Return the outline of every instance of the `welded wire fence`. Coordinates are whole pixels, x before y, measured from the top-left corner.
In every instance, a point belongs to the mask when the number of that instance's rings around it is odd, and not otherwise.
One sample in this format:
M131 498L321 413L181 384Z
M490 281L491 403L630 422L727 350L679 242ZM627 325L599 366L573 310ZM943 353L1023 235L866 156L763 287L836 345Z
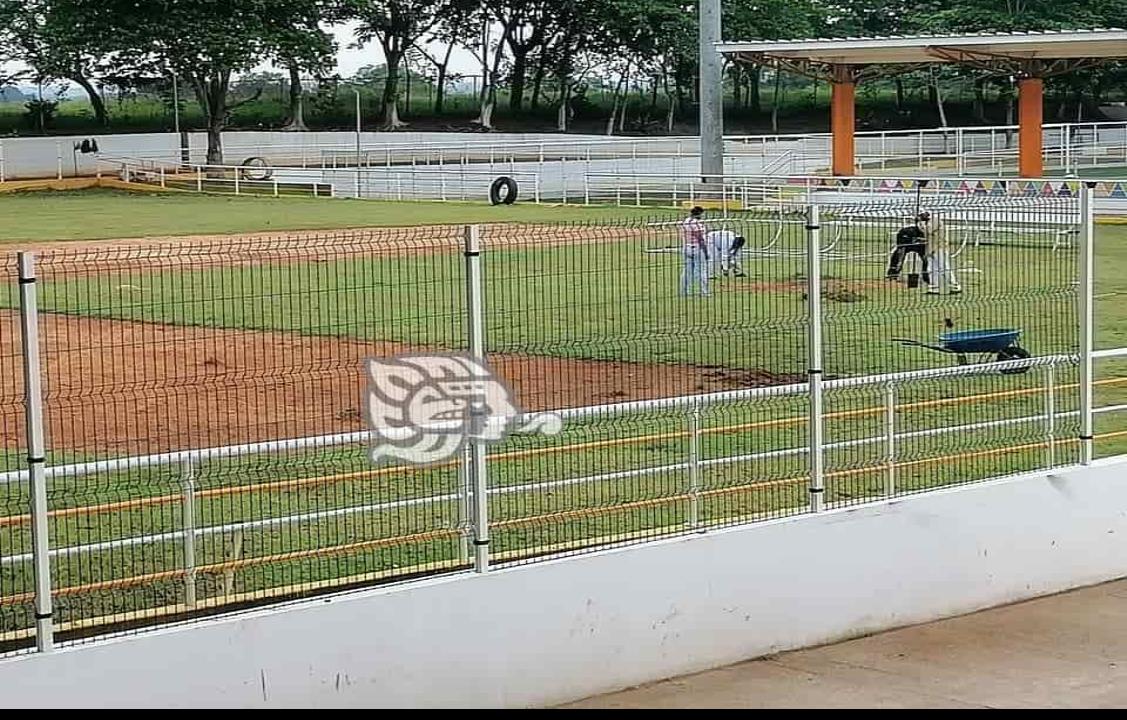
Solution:
M51 614L48 630L63 641L284 598L444 572L511 564L853 504L1081 461L1085 434L1083 314L1085 233L1079 198L995 198L988 203L935 195L922 206L907 198L812 208L798 198L769 209L704 212L698 237L679 213L658 213L646 221L298 234L271 239L65 249L35 256L39 338L43 359ZM10 651L36 644L35 573L44 560L32 543L18 323L22 307L16 289L5 289L0 382L0 540L0 642ZM1114 433L1122 394L1113 357L1097 382L1097 432ZM452 449L423 463L396 443L404 439ZM462 354L428 376L417 358ZM504 387L466 368L486 360ZM376 404L372 382L381 389L402 405ZM1110 242L1096 250L1111 265L1120 249ZM497 420L510 431L504 438L486 436Z

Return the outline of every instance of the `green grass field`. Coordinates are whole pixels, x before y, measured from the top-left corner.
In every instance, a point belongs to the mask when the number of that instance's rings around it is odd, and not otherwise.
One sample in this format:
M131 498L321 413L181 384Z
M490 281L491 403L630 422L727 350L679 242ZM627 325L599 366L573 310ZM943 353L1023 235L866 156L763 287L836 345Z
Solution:
M491 450L493 551L503 557L582 547L613 536L617 543L683 531L696 523L711 527L805 511L806 399L796 396L748 400L707 409L700 416L701 439L695 451L686 434L693 417L683 409L571 422L556 438L516 436ZM553 246L552 238L578 232L576 225L524 231L516 243L490 246L484 258L489 350L522 356L768 371L782 377L801 377L807 363L801 256L747 258L748 279L718 279L713 298L680 298L676 290L681 261L675 253L650 252L676 241L670 231L646 229L637 215L595 212L585 230L602 242ZM362 447L348 446L211 461L196 469L196 528L230 527L200 536L195 544L197 597L211 602L371 573L406 574L462 564L457 468L401 469L373 474ZM43 312L193 328L279 331L307 337L394 341L449 349L464 348L461 256L405 244L386 254L339 255L327 250L318 262L263 254L253 266L170 265L155 269L141 259L110 272L47 273L41 286ZM860 258L826 261L827 290L851 290L850 302L826 301L826 371L830 378L951 365L950 356L897 346L892 337L932 340L949 317L961 328L1020 327L1034 356L1067 353L1075 349L1075 253L1031 246L985 246L967 251L961 296L931 297L882 281L886 229L850 231L842 243ZM897 385L897 431L903 435L894 461L897 494L1046 466L1050 454L1042 421L929 435L935 429L1044 415L1046 370ZM159 468L53 481L50 491L53 510L125 502L99 514L57 515L50 525L56 548L182 530L182 467ZM74 554L55 562L57 586L92 588L59 598L62 622L175 605L184 598L182 538ZM830 503L862 502L882 494L891 476L884 442L856 442L884 436L884 385L827 393L826 441L844 445L826 452ZM1127 277L1117 271L1127 259L1127 226L1100 226L1098 235L1097 346L1127 345ZM102 193L72 200L62 196L18 197L58 209L79 201L130 205L150 228L190 227L189 213L165 224L146 202L183 200ZM250 222L258 208L287 208L299 201L191 198L196 212L225 214L227 222ZM1053 463L1076 459L1077 418L1061 415L1056 421ZM1076 368L1065 365L1054 375L1056 413L1076 410ZM0 597L31 589L29 564L0 566ZM30 551L28 526L0 522L4 555ZM31 608L27 603L0 604L0 632L29 627ZM0 487L0 517L25 513L26 491L11 485ZM1117 383L1097 390L1097 404L1127 403L1127 389ZM1127 363L1100 363L1100 378L1127 376ZM788 227L781 247L801 252L802 231ZM771 227L748 224L749 247L763 242ZM306 202L347 211L386 204ZM83 447L65 460L102 458L100 447ZM1105 415L1097 430L1119 432L1127 422ZM305 518L289 524L244 525L297 513ZM576 220L576 216L543 208L536 217ZM0 470L19 468L20 454L14 447ZM603 475L650 467L650 474L627 478ZM703 462L696 474L683 465L692 451ZM1123 451L1123 441L1100 443L1102 454ZM493 208L449 206L449 211L493 212ZM734 463L725 458L770 453L776 454ZM112 399L112 387L85 391ZM14 289L0 300L13 307Z
M610 222L645 216L637 209L560 207L519 204L494 207L479 203L465 203L354 201L345 199L214 197L191 194L139 194L108 190L75 192L37 192L0 194L0 245L18 246L22 243L34 242L267 232L328 229L482 223L535 223L585 220Z

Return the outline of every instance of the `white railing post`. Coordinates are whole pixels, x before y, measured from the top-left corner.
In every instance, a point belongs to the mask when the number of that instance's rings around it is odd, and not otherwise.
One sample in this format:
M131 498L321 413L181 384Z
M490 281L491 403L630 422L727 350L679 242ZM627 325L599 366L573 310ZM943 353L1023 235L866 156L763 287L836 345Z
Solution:
M894 383L888 383L885 388L885 412L886 450L885 457L886 463L885 492L886 496L894 496L896 489L896 464L897 460L896 445L896 415L897 391Z
M464 232L464 252L466 279L466 304L469 352L472 357L479 361L485 361L485 323L484 292L481 263L482 244L479 226L466 226ZM471 459L471 473L473 485L474 567L476 572L483 573L489 570L489 543L488 482L486 460L486 443L471 436L479 433L471 433L470 447ZM487 422L488 409L480 402L474 402L470 412L472 422L480 423Z
M240 171L237 167L234 172L234 193L237 197L240 193Z
M809 395L809 451L810 481L808 490L810 498L810 508L812 512L820 512L825 508L823 403L822 382L823 366L821 288L821 261L819 207L814 203L808 206L806 227L807 233L808 361L807 371Z
M689 493L688 524L693 528L698 528L700 524L699 495L701 487L700 468L701 457L700 446L700 420L701 414L699 405L695 403L690 408L688 421L689 441L689 465L688 469Z
M61 141L56 141L57 167L57 179L61 181L64 177L63 170L63 161L62 156Z
M1056 403L1055 364L1050 364L1046 367L1045 390L1045 424L1046 446L1046 467L1052 470L1056 465L1055 445L1056 421Z
M0 184L6 181L5 161L4 154L4 145L2 140L0 140Z
M196 589L196 564L195 541L196 530L195 495L196 488L195 465L191 460L187 460L182 463L181 470L181 478L183 495L182 504L183 544L184 561L185 603L187 607L194 608L197 602Z
M34 569L34 605L36 632L36 645L39 652L51 652L54 647L53 602L51 584L48 526L48 504L46 483L45 430L42 391L42 371L40 359L37 287L35 255L29 252L21 252L17 254L24 378L28 476Z
M197 192L202 193L203 187L203 170L201 166L197 166L196 180L197 188Z
M1080 206L1081 216L1079 308L1080 322L1079 334L1080 344L1080 366L1079 370L1081 427L1080 434L1080 462L1085 465L1091 464L1093 457L1093 370L1094 274L1094 240L1093 183L1086 182L1081 185Z
M562 202L564 205L568 204L568 185L567 166L566 164L567 160L566 155L561 155L560 163L562 186Z

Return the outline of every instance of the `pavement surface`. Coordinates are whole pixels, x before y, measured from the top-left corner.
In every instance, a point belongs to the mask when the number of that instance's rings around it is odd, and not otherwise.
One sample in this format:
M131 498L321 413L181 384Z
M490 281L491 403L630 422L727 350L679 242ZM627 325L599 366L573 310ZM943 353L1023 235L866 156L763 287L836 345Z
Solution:
M576 708L1127 708L1127 579L1121 581L823 647L787 653L589 699L567 706Z

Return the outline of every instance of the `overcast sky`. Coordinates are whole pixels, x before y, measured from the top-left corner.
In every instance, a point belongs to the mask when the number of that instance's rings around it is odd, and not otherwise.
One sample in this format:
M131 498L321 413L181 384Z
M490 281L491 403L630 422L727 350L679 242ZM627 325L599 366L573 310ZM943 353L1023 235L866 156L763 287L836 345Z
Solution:
M366 65L375 65L383 62L382 53L377 42L373 42L361 48L352 48L355 22L330 28L338 44L336 72L345 77L351 76L360 68ZM456 48L451 61L451 73L471 74L478 71L477 64L470 52ZM9 63L4 65L4 71L10 71L20 67ZM264 64L255 70L271 70L270 64ZM23 87L29 86L24 82Z

